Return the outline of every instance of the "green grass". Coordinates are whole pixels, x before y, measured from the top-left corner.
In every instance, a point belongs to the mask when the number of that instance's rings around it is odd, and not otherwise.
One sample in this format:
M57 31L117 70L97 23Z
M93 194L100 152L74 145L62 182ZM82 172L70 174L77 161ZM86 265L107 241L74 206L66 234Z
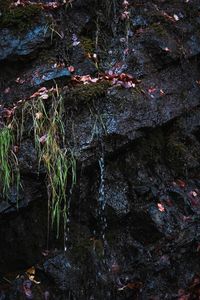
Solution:
M20 183L20 178L18 160L13 150L14 142L14 135L12 129L7 126L6 126L0 129L0 184L1 182L0 190L2 194L3 198L8 198L9 193L11 186L15 185L17 189L17 194L18 194Z
M49 98L45 100L40 97L24 102L16 109L15 114L10 125L0 129L0 172L3 197L8 197L11 186L16 183L19 190L20 182L20 176L17 156L13 151L13 146L20 143L28 137L33 139L38 158L38 175L43 167L46 174L46 181L48 197L49 217L49 223L56 227L57 238L59 235L61 219L65 229L67 219L68 211L68 196L76 183L76 160L73 151L67 142L65 132L66 132L64 120L65 120L65 110L63 97L59 93L57 88L57 95L51 94Z
M2 193L4 197L8 195L8 192L9 190L13 180L12 171L10 160L10 151L13 144L13 137L12 130L7 127L5 127L0 130L0 166L1 186Z
M42 165L45 168L47 187L49 202L49 208L52 226L56 224L57 237L59 236L60 222L62 217L65 225L67 218L67 201L68 187L73 187L76 183L76 160L71 149L67 145L65 135L65 128L64 121L65 113L62 96L57 91L57 95L52 95L51 102L39 98L29 102L23 114L31 116L32 120L32 128L35 146L38 156L38 173ZM41 144L41 138L45 138ZM22 127L25 127L24 123Z

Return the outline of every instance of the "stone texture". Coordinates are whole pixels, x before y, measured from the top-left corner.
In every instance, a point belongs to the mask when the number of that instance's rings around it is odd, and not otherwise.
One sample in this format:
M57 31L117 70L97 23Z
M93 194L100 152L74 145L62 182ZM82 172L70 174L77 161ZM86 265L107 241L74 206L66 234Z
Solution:
M180 288L185 298L188 293L191 299L198 299L199 275L199 242L200 179L199 175L200 161L199 157L200 141L200 99L199 86L200 74L198 61L200 52L199 27L199 1L141 1L140 7L130 0L130 28L127 34L127 28L120 18L122 10L120 4L107 1L87 1L77 0L66 8L62 7L52 13L58 33L49 49L45 47L47 36L42 35L43 25L36 31L36 26L21 37L12 36L10 29L2 29L0 54L2 70L0 91L2 106L12 105L16 100L27 98L41 86L51 87L55 81L59 82L66 109L65 122L66 138L76 157L78 166L77 183L71 196L66 246L68 250L63 254L63 233L61 228L61 238L55 239L55 233L51 231L48 251L43 251L46 247L47 209L47 193L44 180L45 174L42 167L38 178L36 153L31 136L31 123L26 130L26 134L20 145L18 156L24 190L20 190L19 209L16 209L16 195L14 187L7 202L2 199L0 205L0 263L1 272L22 269L37 263L38 274L48 282L47 294L54 299L60 299L63 294L73 300L132 299L180 299ZM117 87L88 85L72 87L70 83L70 74L67 67L71 65L75 66L75 74L97 76L98 71L104 72L109 70L116 73L126 72L142 80L135 88L129 90ZM103 186L105 209L99 204L99 190ZM104 156L104 186L98 160ZM11 59L17 59L16 68L7 61ZM16 83L17 78L25 80L23 84ZM91 55L97 51L97 62ZM80 43L72 44L75 37ZM40 56L31 55L37 53L40 48ZM52 102L49 97L47 106ZM28 60L24 62L25 55Z

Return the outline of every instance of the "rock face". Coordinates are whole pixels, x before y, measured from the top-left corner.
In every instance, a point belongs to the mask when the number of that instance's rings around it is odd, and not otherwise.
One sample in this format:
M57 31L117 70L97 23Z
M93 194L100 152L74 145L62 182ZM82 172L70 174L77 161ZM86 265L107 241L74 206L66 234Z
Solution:
M1 37L0 44L1 48L0 53L0 60L10 59L17 60L32 54L38 50L38 48L44 47L44 45L47 40L50 36L50 31L49 33L45 25L46 24L39 24L21 36L14 34L8 29L2 29L0 33Z
M61 299L63 295L68 299L78 300L127 299L199 299L200 269L199 261L200 241L200 157L200 75L199 64L200 46L199 29L200 21L199 12L200 8L199 1L142 1L138 4L130 0L128 5L120 1L96 0L90 1L74 0L62 5L55 2L52 10L52 1L42 1L39 5L48 4L39 14L22 33L17 34L9 24L0 22L0 73L1 125L11 120L4 115L20 100L27 99L41 87L53 90L62 98L65 111L63 126L68 147L72 151L77 163L76 185L67 191L69 215L65 232L61 231L58 239L48 220L48 196L45 171L42 164L38 169L38 159L33 136L33 124L25 117L25 129L16 152L21 176L21 183L18 199L16 187L12 187L6 200L1 195L0 210L0 269L1 273L0 298L10 296L3 286L3 278L6 272L22 270L34 265L42 283L42 295L33 290L34 299ZM124 88L114 80L106 81L91 80L106 73L108 77L127 73L139 80L135 88ZM51 110L52 98L47 92L43 99L47 109ZM90 75L90 84L77 84L80 78L87 83L85 75Z

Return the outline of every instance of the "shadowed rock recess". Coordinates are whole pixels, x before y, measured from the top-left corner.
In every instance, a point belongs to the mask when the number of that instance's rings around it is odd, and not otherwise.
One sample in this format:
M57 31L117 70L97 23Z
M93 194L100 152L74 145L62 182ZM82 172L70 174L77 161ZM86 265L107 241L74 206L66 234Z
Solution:
M34 299L105 300L161 300L166 299L191 300L200 299L200 4L199 0L181 0L177 1L163 0L92 0L44 1L0 1L0 132L0 163L0 300ZM68 177L65 187L66 202L61 202L60 213L60 231L58 236L56 225L51 226L51 201L49 194L53 169L48 173L45 163L49 160L45 152L38 158L38 149L44 149L47 142L47 122L52 126L53 120L57 124L53 132L55 141L60 140L62 153L67 153L69 164ZM4 162L6 157L14 173L20 173L18 185L13 179L5 193L6 172ZM9 156L5 156L3 129L8 128L14 135ZM34 119L39 121L46 116L47 120L39 134L39 147L34 135L37 130ZM35 272L33 281L27 270L33 265ZM58 120L60 105L62 100L62 122ZM60 174L67 168L66 159L59 170ZM57 112L52 120L49 115L56 108ZM41 102L46 107L47 116L42 109ZM130 86L129 78L137 83ZM65 209L67 217L63 220Z

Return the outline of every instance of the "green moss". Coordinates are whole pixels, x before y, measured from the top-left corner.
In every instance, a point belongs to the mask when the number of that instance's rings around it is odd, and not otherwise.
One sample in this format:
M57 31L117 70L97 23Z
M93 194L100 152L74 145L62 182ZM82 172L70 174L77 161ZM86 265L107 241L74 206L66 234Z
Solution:
M179 159L184 156L185 153L187 152L186 149L185 145L182 143L177 141L173 141L175 142L171 142L168 146L168 149L170 153L171 159Z
M8 4L1 3L0 10L2 14L1 18L0 19L0 27L11 27L15 30L22 31L29 27L36 20L39 15L41 10L40 6L36 4L28 5L20 7L10 8Z
M188 96L188 90L183 90L185 89L181 90L180 97L182 100L183 101L187 100ZM181 49L179 49L181 54L183 54L183 48Z
M140 155L141 159L154 163L159 161L162 156L162 152L164 148L164 138L162 130L156 129L158 130L154 131L148 135L148 136L141 139L140 144L139 142L137 146L138 148L138 154Z
M100 259L102 259L104 254L104 248L103 241L99 239L91 238L89 239L82 239L76 242L73 247L73 251L74 255L73 256L76 261L83 262L90 258L91 253L93 253Z
M1 0L0 3L0 11L3 12L9 9L10 6L12 1L10 0Z
M167 146L168 157L169 161L174 162L181 161L181 163L184 159L185 155L187 152L187 147L180 141L175 138L171 137L168 141Z
M137 85L134 89L131 90L132 96L133 101L137 103L138 103L142 102L140 101L143 100L144 93L145 93L141 87L142 86Z
M68 97L71 101L75 101L76 100L77 102L88 103L105 95L107 90L110 85L109 82L103 81L104 82L95 83L91 84L83 85L78 86L71 91Z
M74 258L80 262L84 262L87 258L92 249L92 244L90 240L79 240L75 245L74 243L73 248Z
M184 166L188 151L186 145L175 136L170 136L167 142L166 147L166 153L165 151L166 158L168 162L171 167L172 168L176 170L176 172L180 173L184 170L185 166Z
M95 51L95 47L94 43L91 38L87 37L83 37L85 36L81 37L81 45L82 45L85 52L86 53L94 53Z
M163 25L163 24L158 23L154 23L150 26L150 30L151 29L157 34L161 37L165 37L168 36L168 33L166 29Z

